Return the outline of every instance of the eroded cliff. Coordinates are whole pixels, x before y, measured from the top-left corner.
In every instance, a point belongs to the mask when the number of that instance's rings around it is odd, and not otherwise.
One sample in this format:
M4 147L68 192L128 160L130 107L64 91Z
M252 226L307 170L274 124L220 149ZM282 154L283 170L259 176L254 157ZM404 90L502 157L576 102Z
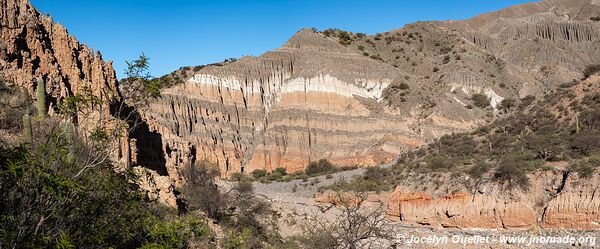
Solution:
M280 49L256 58L246 57L222 67L208 67L200 71L185 83L162 91L161 98L142 111L151 128L163 135L169 173L177 174L177 168L188 160L183 154L193 153L195 158L205 158L219 163L222 174L226 175L237 172L250 172L256 169L272 170L278 167L284 167L290 172L302 170L309 161L325 158L337 164L371 166L392 161L399 153L409 150L438 135L461 130L468 126L452 126L443 121L421 124L421 119L415 117L427 108L416 102L411 112L403 112L391 109L381 102L382 92L398 78L412 77L391 66L363 57L311 30L301 30ZM419 92L419 85L413 85L411 90Z
M169 174L176 180L178 168L190 163L190 158L205 158L218 163L222 174L283 167L290 171L302 170L309 161L325 158L341 165L357 164L369 166L392 161L399 153L426 143L444 134L466 131L493 120L502 100L530 95L539 96L563 83L580 78L583 67L598 61L598 23L590 19L598 12L597 3L590 1L578 1L575 8L564 1L548 0L509 8L463 21L423 22L408 25L402 29L370 36L340 31L317 32L309 29L301 30L280 48L257 57L246 57L234 62L198 68L182 84L163 90L161 97L141 111L150 128L164 136L163 149ZM472 95L480 92L488 97L491 108L484 110L473 108Z

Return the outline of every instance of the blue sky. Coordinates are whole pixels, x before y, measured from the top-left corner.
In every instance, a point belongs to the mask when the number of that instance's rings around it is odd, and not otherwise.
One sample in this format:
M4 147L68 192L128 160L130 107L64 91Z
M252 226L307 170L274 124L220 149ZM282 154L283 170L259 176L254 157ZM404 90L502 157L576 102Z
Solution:
M349 0L259 0L251 1L227 0L31 0L33 4L40 12L52 15L56 21L64 25L80 41L101 52L105 60L113 60L118 76L122 77L126 60L134 59L143 52L151 58L151 71L154 76L161 76L182 66L199 65L221 61L227 58L249 55L256 56L280 46L299 29L306 27L314 27L320 30L328 28L339 28L345 30L370 34L392 30L414 21L464 19L479 14L526 2L531 0L374 0L369 1Z

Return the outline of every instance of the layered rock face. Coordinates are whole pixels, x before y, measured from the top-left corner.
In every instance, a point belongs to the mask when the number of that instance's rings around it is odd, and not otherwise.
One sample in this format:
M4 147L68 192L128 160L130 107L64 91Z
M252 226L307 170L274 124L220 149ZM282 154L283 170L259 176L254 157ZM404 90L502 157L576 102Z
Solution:
M573 79L579 79L582 68L590 64L598 63L600 36L600 23L594 19L600 12L600 4L591 0L578 0L574 1L556 0L549 0L519 5L496 12L485 14L463 22L450 22L449 26L460 32L467 41L501 58L517 68L524 74L535 79L543 90L551 89L559 84L571 81ZM522 94L528 90L521 88Z
M184 83L162 91L162 97L143 110L142 115L148 120L149 128L161 134L166 170L176 181L178 168L203 157L218 163L223 174L281 167L294 171L302 169L309 161L325 158L342 165L357 164L368 166L391 161L398 153L418 146L447 133L467 131L493 119L494 114L472 108L471 96L476 92L488 95L492 112L496 110L503 99L523 97L530 94L538 96L562 83L580 78L584 66L598 62L599 23L592 20L600 11L594 1L577 1L549 0L509 8L463 21L413 23L401 29L372 36L349 34L350 38L307 30L300 31L282 47L258 57L245 57L236 62L194 70L193 76Z
M384 110L374 114L365 100L370 100L372 105L377 105L383 91L395 78L405 75L391 66L376 62L350 52L344 47L328 40L310 30L302 30L282 48L257 58L245 58L222 67L209 67L202 70L184 84L163 90L161 99L152 103L143 113L152 129L163 135L164 147L170 176L188 159L180 155L192 153L194 158L206 158L219 164L222 173L249 172L256 169L272 170L278 167L284 167L290 172L302 169L309 161L325 158L341 165L357 164L371 166L391 161L401 152L419 145L424 141L423 137L409 127L411 115Z
M548 172L536 171L529 175L531 185L528 190L506 189L493 183L486 184L473 189L463 187L457 187L458 191L449 191L439 188L422 190L422 184L407 184L397 187L388 199L388 215L392 218L404 223L431 227L469 229L473 228L496 229L528 229L535 226L550 229L577 229L581 230L600 229L600 205L598 189L600 185L600 174L594 173L591 178L582 178L569 170L553 170Z
M399 188L394 191L390 198L388 214L393 217L397 217L400 221L408 223L435 227L452 228L484 228L488 229L507 228L529 228L536 223L536 214L534 210L523 202L507 201L501 199L493 196L478 194L473 195L463 192L459 192L437 198L432 198L428 193L424 192L408 193Z

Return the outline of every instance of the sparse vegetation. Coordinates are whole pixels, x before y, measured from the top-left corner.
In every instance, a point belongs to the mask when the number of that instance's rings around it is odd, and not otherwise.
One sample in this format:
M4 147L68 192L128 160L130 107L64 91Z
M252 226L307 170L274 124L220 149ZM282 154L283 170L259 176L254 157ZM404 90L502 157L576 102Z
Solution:
M388 227L389 225L385 217L385 210L384 205L380 205L373 211L367 210L365 206L367 195L362 193L349 195L338 193L337 198L338 205L342 212L342 217L334 220L319 219L318 217L310 217L307 223L303 225L303 236L299 239L306 248L370 248L378 243L378 240L384 240L392 238Z

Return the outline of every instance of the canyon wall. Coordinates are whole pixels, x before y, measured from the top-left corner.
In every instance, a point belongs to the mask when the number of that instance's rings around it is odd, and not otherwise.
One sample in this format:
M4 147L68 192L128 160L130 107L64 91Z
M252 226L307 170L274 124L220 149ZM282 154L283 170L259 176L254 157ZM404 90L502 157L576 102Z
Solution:
M593 174L592 178L581 178L575 173L565 170L553 170L549 172L538 171L529 175L531 182L530 189L526 191L507 189L491 184L487 186L479 186L478 190L466 189L454 192L447 192L439 190L422 190L416 185L398 186L388 199L388 215L393 219L407 224L441 228L447 228L470 229L474 228L495 229L530 229L534 227L568 229L600 229L600 204L598 191L600 179L600 174Z
M250 172L257 169L273 170L278 167L284 167L290 172L301 170L311 161L324 158L340 165L355 165L371 166L392 161L400 153L424 143L423 137L409 127L411 116L405 113L395 113L384 109L378 112L369 109L364 99L377 106L383 90L397 77L404 75L392 67L366 59L361 56L346 52L344 47L324 39L310 30L302 30L282 48L257 58L246 58L222 67L209 67L199 72L185 83L163 90L160 99L151 103L149 107L142 112L151 129L162 134L169 175L177 175L177 169L190 161L180 154L193 153L195 158L206 158L218 164L223 175L239 172ZM348 64L342 70L327 67L341 67L338 62ZM319 51L327 48L327 52Z
M494 119L502 100L530 95L541 96L561 84L580 78L584 66L599 62L600 55L600 24L592 19L600 10L597 3L583 0L573 3L563 0L548 0L511 7L462 21L423 22L407 25L401 29L369 36L335 31L333 35L308 29L301 30L280 48L257 57L245 57L235 62L209 66L194 71L185 83L162 90L162 96L141 111L151 130L162 135L166 171L176 175L179 167L201 158L206 158L218 164L223 175L260 169L271 170L281 166L291 172L303 169L309 161L324 158L341 165L356 164L370 166L391 161L401 152L428 142L444 134L467 131ZM486 94L492 107L488 110L474 109L471 97L476 93Z

